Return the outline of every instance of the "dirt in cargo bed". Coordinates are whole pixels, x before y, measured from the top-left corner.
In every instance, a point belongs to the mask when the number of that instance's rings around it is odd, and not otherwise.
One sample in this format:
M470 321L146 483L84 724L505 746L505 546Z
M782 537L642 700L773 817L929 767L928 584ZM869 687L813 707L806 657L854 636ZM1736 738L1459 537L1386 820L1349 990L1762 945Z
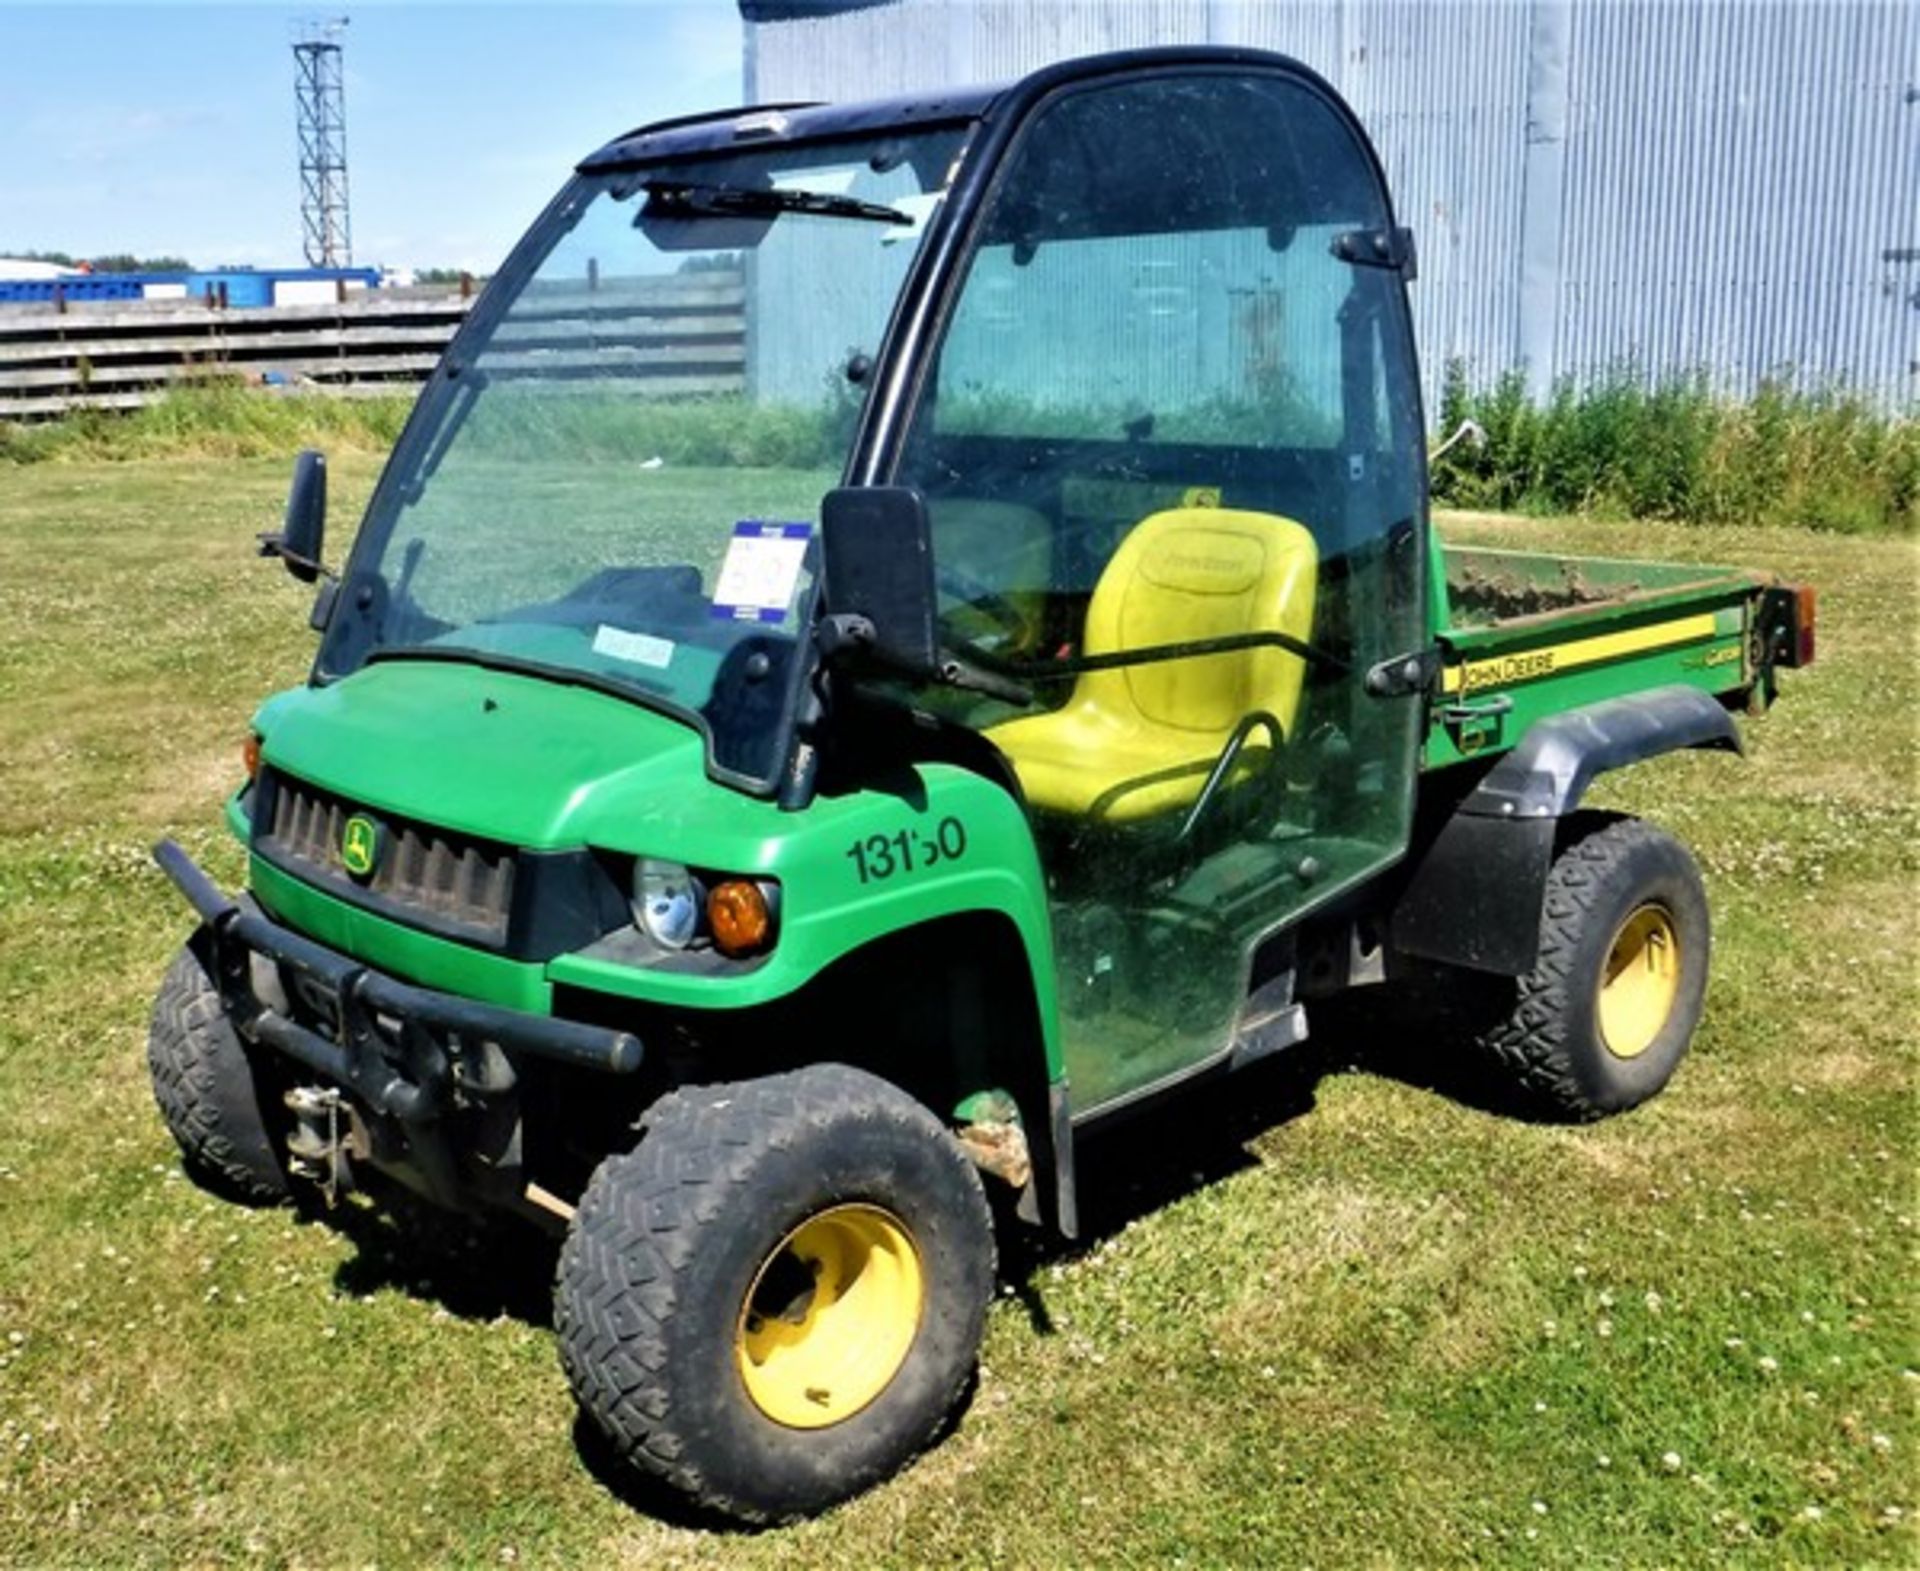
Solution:
M1562 563L1559 582L1542 582L1507 572L1484 572L1468 564L1448 578L1449 609L1457 626L1489 625L1517 618L1625 598L1640 590L1638 582L1600 587L1587 581L1576 564Z

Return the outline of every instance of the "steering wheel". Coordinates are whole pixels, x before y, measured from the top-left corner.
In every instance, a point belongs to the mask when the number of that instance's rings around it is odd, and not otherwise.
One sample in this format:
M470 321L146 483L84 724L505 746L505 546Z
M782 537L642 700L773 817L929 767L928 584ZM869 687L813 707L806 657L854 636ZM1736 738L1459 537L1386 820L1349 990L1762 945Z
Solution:
M1019 648L1027 643L1030 632L1029 618L997 591L959 570L936 565L935 576L937 587L963 604L982 613L1003 633L1010 644Z

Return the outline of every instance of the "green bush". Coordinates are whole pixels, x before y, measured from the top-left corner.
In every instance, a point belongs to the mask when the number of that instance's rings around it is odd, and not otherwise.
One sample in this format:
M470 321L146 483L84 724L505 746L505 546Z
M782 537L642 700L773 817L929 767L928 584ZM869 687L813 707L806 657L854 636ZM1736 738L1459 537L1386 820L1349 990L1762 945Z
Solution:
M1745 401L1716 396L1703 373L1652 381L1627 362L1583 388L1559 382L1544 404L1533 404L1517 371L1476 389L1458 360L1448 366L1441 402L1441 430L1450 433L1462 419L1475 419L1488 433L1483 449L1459 443L1433 467L1435 500L1458 507L1540 513L1591 513L1703 523L1791 524L1849 533L1920 533L1920 418L1886 413L1858 395L1830 389L1808 390L1771 378Z

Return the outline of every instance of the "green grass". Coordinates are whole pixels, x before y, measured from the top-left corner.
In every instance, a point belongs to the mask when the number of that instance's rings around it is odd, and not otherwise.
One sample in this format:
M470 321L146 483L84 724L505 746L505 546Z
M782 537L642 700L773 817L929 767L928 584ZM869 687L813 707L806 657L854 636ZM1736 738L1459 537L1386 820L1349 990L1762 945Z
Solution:
M1821 586L1822 658L1749 733L1751 757L1672 759L1604 782L1603 800L1650 814L1688 838L1706 866L1719 928L1715 979L1697 1048L1668 1094L1635 1115L1584 1131L1523 1126L1373 1074L1274 1072L1092 1149L1084 1182L1106 1225L1083 1252L1018 1265L991 1317L980 1387L955 1436L904 1477L811 1525L753 1537L697 1531L631 1509L582 1466L544 1312L547 1260L429 1220L408 1236L354 1208L337 1228L221 1206L185 1181L147 1093L142 1047L149 994L189 923L144 848L174 833L231 885L241 860L215 823L251 704L304 669L306 594L250 550L283 498L284 461L58 462L0 472L0 1562L17 1564L1020 1565L1911 1565L1920 1362L1914 1296L1915 547L1905 541L1722 527L1459 519L1453 533L1487 543L1771 565ZM334 467L337 518L367 493L374 463L347 453Z

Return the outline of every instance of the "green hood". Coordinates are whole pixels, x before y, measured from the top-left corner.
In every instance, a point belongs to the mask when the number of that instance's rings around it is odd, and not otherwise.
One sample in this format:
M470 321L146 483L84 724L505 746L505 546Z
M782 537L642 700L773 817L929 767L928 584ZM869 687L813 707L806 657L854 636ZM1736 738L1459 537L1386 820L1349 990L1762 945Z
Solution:
M365 806L506 843L545 849L594 844L618 848L665 809L723 791L704 776L704 741L694 726L591 689L457 663L394 661L375 663L329 686L280 694L259 715L266 763Z

